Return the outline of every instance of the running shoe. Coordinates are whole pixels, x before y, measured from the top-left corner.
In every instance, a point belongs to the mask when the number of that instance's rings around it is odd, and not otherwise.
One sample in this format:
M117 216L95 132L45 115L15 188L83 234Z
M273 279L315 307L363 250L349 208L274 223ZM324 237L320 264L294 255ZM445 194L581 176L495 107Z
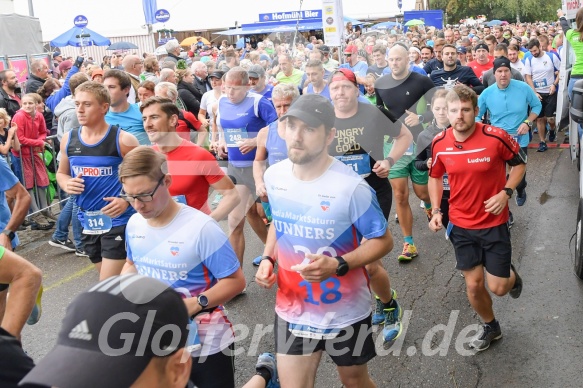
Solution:
M271 376L270 380L266 387L267 388L279 388L280 386L278 379L276 358L274 354L270 353L262 353L258 358L256 365L256 371L262 368L264 368L270 372Z
M424 209L425 207L425 203L422 199L420 203L420 208Z
M488 349L491 343L492 342L501 338L502 338L501 328L497 321L494 325L483 324L481 333L477 335L474 339L472 339L469 345L473 348L478 351L482 351Z
M402 331L402 325L401 320L403 312L397 300L394 299L396 307L394 308L384 309L385 319L384 325L382 333L385 342L390 342L395 340L401 335Z
M511 264L511 268L512 270L515 274L516 278L515 283L513 287L509 292L509 294L513 299L517 299L521 294L523 285L523 282L521 278L517 272L513 264Z
M517 206L523 206L525 203L527 199L527 195L525 190L523 190L521 195L519 191L518 191L515 199Z
M531 131L535 134L538 134L538 128L536 127Z
M514 219L513 215L511 211L509 211L509 218L507 222L508 228L511 229L514 224Z
M53 237L48 242L51 246L60 248L67 251L72 252L76 250L74 243L69 239L63 240L58 240Z
M59 219L54 215L53 215L51 211L47 210L46 210L42 212L42 214L49 222L52 221L56 222Z
M545 152L548 148L547 144L544 142L540 142L538 147L537 152Z
M77 248L75 251L76 256L83 257L89 257L89 256L84 250L84 249Z
M261 261L261 260L263 256L259 256L254 259L253 259L252 263L253 265L258 267L260 265Z
M212 208L216 208L222 199L223 197L223 195L219 193L218 192L215 196L214 200L212 201L211 206Z
M418 252L416 247L414 244L404 243L404 247L402 253L398 256L398 260L401 261L409 261L418 256Z
M556 130L553 130L549 131L549 142L555 142L556 138Z
M36 324L40 320L42 313L42 301L43 287L42 284L37 294L35 304L29 317L26 322L28 325L32 325Z
M372 316L372 324L375 325L379 325L384 324L386 318L384 308L384 304L376 294L375 297L375 309ZM392 294L392 298L395 299L397 298L397 294L395 290L391 289Z

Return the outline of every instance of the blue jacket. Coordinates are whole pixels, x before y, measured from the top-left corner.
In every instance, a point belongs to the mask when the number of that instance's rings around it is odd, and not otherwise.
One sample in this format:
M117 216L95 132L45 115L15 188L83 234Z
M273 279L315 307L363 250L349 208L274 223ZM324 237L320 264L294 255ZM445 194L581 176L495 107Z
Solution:
M70 95L71 95L71 91L69 85L69 79L75 74L79 72L79 68L76 66L72 66L68 73L63 85L61 89L54 93L46 99L45 104L49 109L53 112L61 100Z

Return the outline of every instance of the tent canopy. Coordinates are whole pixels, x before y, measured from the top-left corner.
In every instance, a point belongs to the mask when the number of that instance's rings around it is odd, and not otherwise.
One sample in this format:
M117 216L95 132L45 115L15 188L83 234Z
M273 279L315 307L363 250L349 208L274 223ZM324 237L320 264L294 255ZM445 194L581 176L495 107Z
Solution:
M72 46L76 47L87 46L111 46L111 41L107 38L87 28L74 27L62 34L56 38L50 41L51 46L58 47ZM83 38L83 43L81 46L81 38L76 37L82 34L89 34L89 37Z
M0 14L0 36L5 37L4 39L0 39L0 55L13 55L36 54L44 52L43 48L42 33L39 19L27 16L12 14Z
M282 32L291 32L295 31L297 25L299 32L303 31L318 30L323 28L322 20L316 19L301 19L298 24L298 20L289 20L243 24L240 28L217 32L213 34L230 36L237 35L249 35ZM355 25L360 25L366 23L346 17L344 17L344 23L351 21Z

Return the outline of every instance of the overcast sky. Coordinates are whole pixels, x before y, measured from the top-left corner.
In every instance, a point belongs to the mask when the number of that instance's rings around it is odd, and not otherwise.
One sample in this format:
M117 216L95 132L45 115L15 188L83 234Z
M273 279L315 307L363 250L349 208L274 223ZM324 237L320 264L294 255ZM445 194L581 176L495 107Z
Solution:
M141 0L33 0L34 15L40 19L44 41L53 39L73 26L74 16L81 14L86 16L89 22L87 27L107 37L125 36L145 34L146 30L142 27L145 23ZM166 24L166 28L178 31L185 30L201 30L233 27L237 21L239 24L256 22L260 13L295 11L299 9L300 0L221 0L220 2L200 0L157 0L158 9L164 8L170 12L171 18ZM345 16L357 18L373 17L382 17L398 13L397 0L344 0L343 7ZM28 15L28 0L14 0L15 13ZM302 10L322 9L321 0L304 0ZM403 0L403 10L414 9L415 0ZM199 4L220 5L216 7L207 6L202 10ZM159 23L154 25L155 30L160 29L164 26Z

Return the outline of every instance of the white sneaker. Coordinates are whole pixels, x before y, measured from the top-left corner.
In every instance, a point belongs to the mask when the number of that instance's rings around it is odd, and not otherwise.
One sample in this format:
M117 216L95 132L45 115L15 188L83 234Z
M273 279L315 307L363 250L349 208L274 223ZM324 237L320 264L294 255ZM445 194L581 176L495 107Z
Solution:
M425 204L423 200L421 200L420 205L421 208L424 209L425 209Z

